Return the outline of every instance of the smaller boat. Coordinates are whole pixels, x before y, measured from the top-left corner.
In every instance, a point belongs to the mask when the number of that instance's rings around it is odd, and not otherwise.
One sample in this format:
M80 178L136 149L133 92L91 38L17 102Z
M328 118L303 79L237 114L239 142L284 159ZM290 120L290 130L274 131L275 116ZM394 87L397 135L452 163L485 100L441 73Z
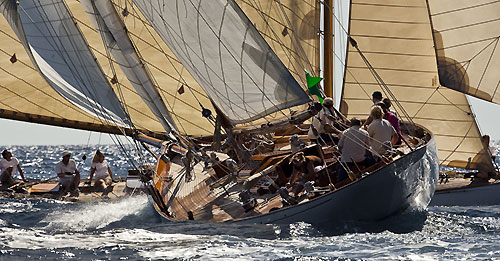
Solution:
M78 197L66 196L61 196L60 184L56 180L50 180L21 182L9 187L0 186L0 197L3 198L29 199L42 198L56 199L60 200L76 202L97 202L115 200L122 198L128 195L134 195L142 192L143 188L134 180L138 179L132 175L126 178L121 178L115 179L113 186L113 190L105 197L102 196L102 190L95 190L94 187L88 186L85 182L89 180L82 179L78 188L80 192Z
M432 206L481 206L500 205L500 179L493 179L488 181L473 180L475 179L470 177L475 173L466 173L446 172L440 174L440 180L437 186L436 191L429 205Z

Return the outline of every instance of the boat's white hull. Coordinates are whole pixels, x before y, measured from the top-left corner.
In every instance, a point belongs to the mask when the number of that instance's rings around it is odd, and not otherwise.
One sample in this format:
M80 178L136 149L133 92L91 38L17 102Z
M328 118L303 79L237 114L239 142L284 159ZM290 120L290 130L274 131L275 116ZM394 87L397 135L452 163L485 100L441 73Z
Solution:
M500 183L496 183L483 186L477 187L458 189L439 192L436 192L430 203L431 206L479 206L500 205Z
M434 193L438 178L439 169L437 151L433 138L427 145L395 161L389 165L369 175L333 192L301 204L276 210L265 214L248 218L233 220L232 222L242 223L283 224L302 222L317 224L340 221L363 220L379 220L400 212L410 206L417 208L425 208L429 203ZM156 207L159 214L167 220L172 221L167 217Z

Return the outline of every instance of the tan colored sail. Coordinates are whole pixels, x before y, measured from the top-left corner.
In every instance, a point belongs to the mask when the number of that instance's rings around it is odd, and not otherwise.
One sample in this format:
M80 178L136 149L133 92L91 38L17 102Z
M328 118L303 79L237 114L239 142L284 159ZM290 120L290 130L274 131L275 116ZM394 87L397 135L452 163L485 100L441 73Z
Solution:
M116 127L108 123L104 122L84 111L67 101L49 86L36 70L21 43L3 16L0 19L1 37L0 47L2 59L0 61L0 71L2 79L2 83L0 83L0 111L1 117L6 118L66 127L116 133L121 133ZM135 109L133 103L126 108L130 111L140 111L144 116L144 122L147 124L136 124L140 130L145 131L164 132L163 128L150 116L140 110ZM76 2L72 4L80 4Z
M213 133L213 124L201 116L202 106L209 109L214 113L210 99L189 74L142 16L136 7L128 2L114 1L118 12L122 15L131 38L159 88L161 94L181 133L193 135L208 135ZM319 64L318 49L316 36L319 14L316 10L316 2L312 1L292 3L291 6L281 5L267 1L274 5L272 15L260 10L258 15L253 18L255 24L260 23L263 35L295 77L302 82L304 77L303 68L317 74ZM100 36L93 26L80 2L76 0L70 0L66 3L90 47L104 71L110 81L116 82L113 86L114 90L121 99L134 124L137 128L157 132L165 132L161 126L139 96L120 69L117 63L104 47ZM8 112L16 111L36 116L51 116L29 108L25 105L21 105L15 108L4 106ZM68 106L73 107L46 85L48 92L47 97L60 100ZM76 120L84 123L89 119L77 119L83 116L74 117L66 115L60 115L59 119ZM268 116L267 122L275 117L283 117L283 112ZM38 77L36 73L31 76L37 78L38 85L45 84L42 78ZM75 107L78 113L95 121L92 116L83 113ZM255 7L250 8L247 1L247 9L256 11ZM252 1L261 7L266 1L259 3ZM38 107L51 105L41 103ZM12 35L12 40L16 42L16 36ZM30 61L26 59L26 66L30 65ZM33 103L36 99L30 99L28 103ZM42 122L51 124L49 119ZM283 32L286 27L289 32ZM82 127L74 125L75 129ZM280 18L273 17L280 14Z
M500 67L500 46L498 45L500 37L500 2L488 0L469 1L465 0L429 0L430 12L434 35L436 52L438 59L438 68L440 79L442 85L476 97L485 100L500 104L500 75L497 71Z
M101 124L100 120L78 108L74 105L68 102L49 86L36 70L32 64L23 46L2 15L0 19L0 77L2 80L0 83L0 113L6 118L17 119L21 119L22 114L28 114L34 117L33 121L37 121L36 116L44 116L62 120L73 121L77 121L92 124Z
M351 7L350 35L357 41L359 47L413 121L431 130L435 136L438 148L441 165L446 166L466 167L468 159L472 159L469 167L480 162L491 165L484 154L479 132L465 95L439 85L437 67L428 10L426 0L401 1L373 0L375 1L352 0ZM380 87L354 48L349 45L348 50L346 73L340 109L350 117L366 118L372 104L371 97L372 91L382 91L385 97L393 98ZM403 116L400 109L394 105L402 120L409 120Z
M1 117L6 118L81 129L101 130L107 132L115 127L103 122L68 102L50 87L38 73L27 55L25 50L5 19L2 16L0 25L2 35L0 48L3 58L0 62L2 81L0 88L0 110ZM99 35L95 30L79 1L67 1L68 6L91 48L111 82L115 74L119 84L114 85L117 95L125 98L126 107L135 126L142 131L149 131L163 133L164 129L137 94L113 60L109 58ZM181 96L177 91L181 86L174 75L168 75L165 71L175 72L175 69L182 73L182 67L178 62L173 66L166 66L164 56L158 48L143 44L143 50L154 49L147 53L148 61L155 60L150 69L154 72L158 82L170 88L168 95L170 104L177 122L183 121L181 132L188 130L190 134L211 134L211 125L207 120L201 117L201 111L195 99L189 93L189 87L185 85L185 93ZM134 39L140 39L139 45L151 39L147 37L150 33L144 27L143 23L132 19L128 19L132 24L141 25L141 29L134 28L144 33L135 35ZM201 96L204 106L211 108L211 104L198 89L197 93ZM17 62L12 63L10 59L15 53ZM195 85L194 81L190 78L187 82ZM164 96L166 91L162 89Z
M193 135L208 135L213 134L213 127L211 123L201 116L201 108L198 101L205 107L210 109L215 113L207 96L163 43L152 27L147 24L136 7L127 2L114 1L118 13L122 15L130 37L159 88L159 92L181 133ZM129 113L136 127L156 131L163 131L163 128L137 93L113 59L106 52L101 37L96 31L80 2L76 0L69 0L67 4L93 50L100 64L110 79L116 74L119 84L114 84L115 91L122 94ZM180 90L184 88L184 94ZM127 12L124 12L126 6Z

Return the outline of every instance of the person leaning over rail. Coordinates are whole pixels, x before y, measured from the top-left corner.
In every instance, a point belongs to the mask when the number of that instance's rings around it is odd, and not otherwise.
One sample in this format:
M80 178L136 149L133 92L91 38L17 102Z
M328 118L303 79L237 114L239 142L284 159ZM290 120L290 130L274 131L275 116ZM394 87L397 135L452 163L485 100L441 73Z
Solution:
M336 183L340 182L348 177L347 170L346 168L353 169L363 168L368 167L374 164L375 160L369 152L369 133L361 128L360 127L360 120L356 118L352 118L350 121L351 127L344 131L339 141L338 146L341 153L341 164L339 166Z
M382 118L383 114L382 109L378 106L374 106L371 111L370 115L373 119L373 121L368 127L368 131L370 138L370 144L373 150L380 155L385 155L390 148L398 141L398 136L394 128L389 121Z
M71 192L71 196L79 197L79 193L78 186L80 182L80 174L77 168L75 161L71 159L71 152L65 150L62 155L62 160L56 164L56 172L59 178L59 181L63 188L63 191L61 195L63 197L66 193Z
M86 184L91 184L95 174L94 188L97 190L103 190L102 196L105 197L113 190L112 181L112 172L108 163L105 159L104 154L99 150L97 150L93 158L90 173L89 182Z
M2 152L2 157L4 158L0 160L0 170L1 182L2 184L7 186L11 186L15 184L15 180L14 177L17 169L23 181L26 182L26 178L25 180L24 174L20 166L18 159L12 156L11 152L6 149Z
M323 102L323 108L319 111L317 115L313 116L311 124L308 133L308 138L313 142L319 144L320 140L326 143L337 143L339 138L331 133L340 134L340 131L335 127L333 125L335 117L334 113L332 112L333 106L333 100L330 98L325 98Z

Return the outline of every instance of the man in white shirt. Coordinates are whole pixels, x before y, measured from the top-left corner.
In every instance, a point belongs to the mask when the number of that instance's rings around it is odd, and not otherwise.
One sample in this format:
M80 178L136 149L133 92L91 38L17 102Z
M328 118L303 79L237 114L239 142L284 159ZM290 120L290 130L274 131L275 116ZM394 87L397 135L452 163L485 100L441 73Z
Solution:
M355 165L367 167L371 165L375 162L371 156L367 157L370 154L366 152L369 148L369 136L368 132L360 128L361 121L355 117L350 120L351 127L343 132L340 138L338 145L339 149L341 152L341 162L346 164L342 164L352 169L352 167L356 168ZM344 167L340 166L337 177L337 183L347 178L347 173Z
M24 176L24 174L19 164L18 158L12 157L11 151L5 150L2 153L3 158L0 162L0 176L1 182L3 185L10 186L14 184L15 183L14 176L16 172L16 170L18 171L23 181L26 182L26 180Z
M62 160L56 164L56 172L59 178L59 182L63 187L64 191L63 191L62 195L64 195L71 190L71 196L79 197L79 193L78 186L80 182L80 174L76 166L76 162L70 158L72 153L66 150L62 155Z
M338 137L330 134L333 133L337 134L341 132L333 126L334 113L332 112L333 108L333 100L330 98L326 98L323 102L323 107L318 114L313 117L308 133L308 137L312 142L319 143L319 139L326 143L338 142Z

